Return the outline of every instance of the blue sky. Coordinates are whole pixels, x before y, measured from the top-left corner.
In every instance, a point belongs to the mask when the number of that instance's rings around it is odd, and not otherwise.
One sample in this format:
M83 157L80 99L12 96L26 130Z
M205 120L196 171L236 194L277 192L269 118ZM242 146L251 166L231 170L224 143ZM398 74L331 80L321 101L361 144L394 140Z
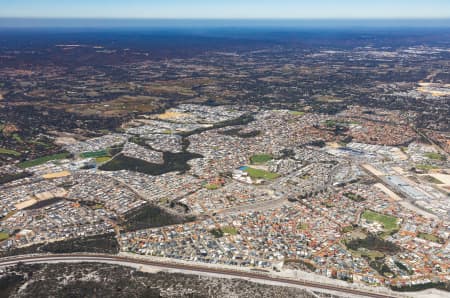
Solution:
M27 18L25 17L45 18L185 18L222 19L239 18L243 19L264 18L293 18L312 19L341 18L345 19L382 18L450 18L450 0L158 0L23 0L0 0L0 17Z

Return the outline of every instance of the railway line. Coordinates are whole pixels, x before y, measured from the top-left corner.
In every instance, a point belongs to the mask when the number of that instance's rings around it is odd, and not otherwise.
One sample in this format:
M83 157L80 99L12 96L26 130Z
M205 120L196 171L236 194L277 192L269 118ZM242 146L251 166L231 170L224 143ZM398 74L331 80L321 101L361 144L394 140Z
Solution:
M158 267L163 269L167 269L189 271L193 273L207 273L224 275L233 278L256 279L262 281L279 283L288 286L300 286L314 290L327 290L337 292L343 294L367 297L382 298L397 297L386 293L371 292L360 289L347 288L335 285L327 284L316 282L277 277L271 276L267 274L256 272L250 272L227 269L212 268L203 266L173 263L142 259L133 258L115 255L85 254L54 254L50 255L41 255L27 256L9 257L0 259L0 267L13 266L22 263L30 263L73 262L81 262L118 263L135 266L140 265Z

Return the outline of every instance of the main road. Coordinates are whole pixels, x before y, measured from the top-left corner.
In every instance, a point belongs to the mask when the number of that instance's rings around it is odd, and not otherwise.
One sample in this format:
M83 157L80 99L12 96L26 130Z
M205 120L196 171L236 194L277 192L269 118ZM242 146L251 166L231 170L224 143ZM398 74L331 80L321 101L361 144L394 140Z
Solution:
M307 288L311 290L326 290L343 294L359 296L380 298L395 297L385 293L379 293L366 291L362 289L357 289L322 283L309 281L292 279L281 277L275 277L264 273L215 268L187 264L171 263L158 261L147 259L141 259L115 255L93 254L51 254L49 255L35 255L11 257L0 259L0 267L13 266L22 263L33 263L74 262L88 262L111 263L119 263L124 265L137 266L148 266L157 267L163 269L179 270L192 272L192 274L199 273L219 274L220 275L234 278L253 279L261 281L272 282L287 286L299 286Z

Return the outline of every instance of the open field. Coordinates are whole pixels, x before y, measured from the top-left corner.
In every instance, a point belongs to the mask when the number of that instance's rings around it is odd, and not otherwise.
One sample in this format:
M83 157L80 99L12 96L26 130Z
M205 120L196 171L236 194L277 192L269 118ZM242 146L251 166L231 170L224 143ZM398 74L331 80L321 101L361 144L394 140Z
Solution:
M237 233L237 229L233 227L229 226L227 226L220 229L224 232L222 233L226 233L232 235L236 235Z
M398 219L392 216L382 214L368 210L367 210L362 214L362 218L363 218L370 221L374 221L378 222L383 225L384 229L390 231L398 229Z
M446 157L445 156L438 153L430 152L429 153L425 153L425 156L430 159L434 160L438 160L442 161L446 160Z
M27 200L19 203L15 205L15 208L18 210L22 210L30 207L38 203L38 200L34 198L31 198Z
M43 164L49 161L56 160L64 159L69 157L70 155L70 153L69 153L65 152L67 153L62 153L46 156L36 159L28 161L23 162L18 164L19 167L22 168L27 168Z
M244 170L244 171L248 173L251 178L258 179L263 179L272 180L277 178L280 176L276 173L274 173L267 171L248 167L248 168Z
M212 183L204 185L205 188L209 190L216 190L221 187L217 184Z
M443 239L440 238L436 236L431 234L425 233L419 232L421 233L418 233L417 237L426 240L431 241L437 243L444 243Z
M300 111L290 111L291 114L295 116L303 116L305 113L306 112Z
M258 154L254 155L250 158L251 164L263 164L273 159L272 155L268 154Z
M111 157L109 156L103 156L99 157L96 157L95 159L96 163L100 164L101 163L105 163L111 160Z
M368 164L364 164L363 166L362 164L362 167L371 173L376 176L384 176L385 174L372 166L373 165Z
M50 173L42 176L45 179L54 179L58 178L67 177L71 175L72 174L68 171L62 171L60 172Z
M0 241L1 241L5 240L9 238L9 234L4 232L0 232Z
M176 119L187 116L189 114L176 112L166 111L165 113L161 114L160 114L156 117L159 118L161 120L171 120Z
M15 156L19 156L22 154L16 151L3 148L0 148L0 154L10 155Z
M99 150L101 151L88 152L84 152L79 155L83 158L96 158L110 156L107 150Z
M431 165L424 164L423 164L416 165L416 168L424 171L430 171L428 170L438 169L438 167Z

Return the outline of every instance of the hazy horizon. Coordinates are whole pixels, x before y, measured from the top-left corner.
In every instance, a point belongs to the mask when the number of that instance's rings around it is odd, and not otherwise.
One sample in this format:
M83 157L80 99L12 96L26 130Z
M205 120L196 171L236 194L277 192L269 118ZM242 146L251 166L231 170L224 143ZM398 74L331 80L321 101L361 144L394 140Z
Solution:
M211 28L237 28L241 27L256 28L321 28L423 28L437 28L442 27L446 28L450 27L450 18L440 19L400 19L388 18L384 19L380 18L352 19L306 19L308 18L288 19L265 18L257 19L215 19L193 18L177 19L165 18L141 18L137 19L123 18L8 18L0 17L0 28L183 28L196 27Z

